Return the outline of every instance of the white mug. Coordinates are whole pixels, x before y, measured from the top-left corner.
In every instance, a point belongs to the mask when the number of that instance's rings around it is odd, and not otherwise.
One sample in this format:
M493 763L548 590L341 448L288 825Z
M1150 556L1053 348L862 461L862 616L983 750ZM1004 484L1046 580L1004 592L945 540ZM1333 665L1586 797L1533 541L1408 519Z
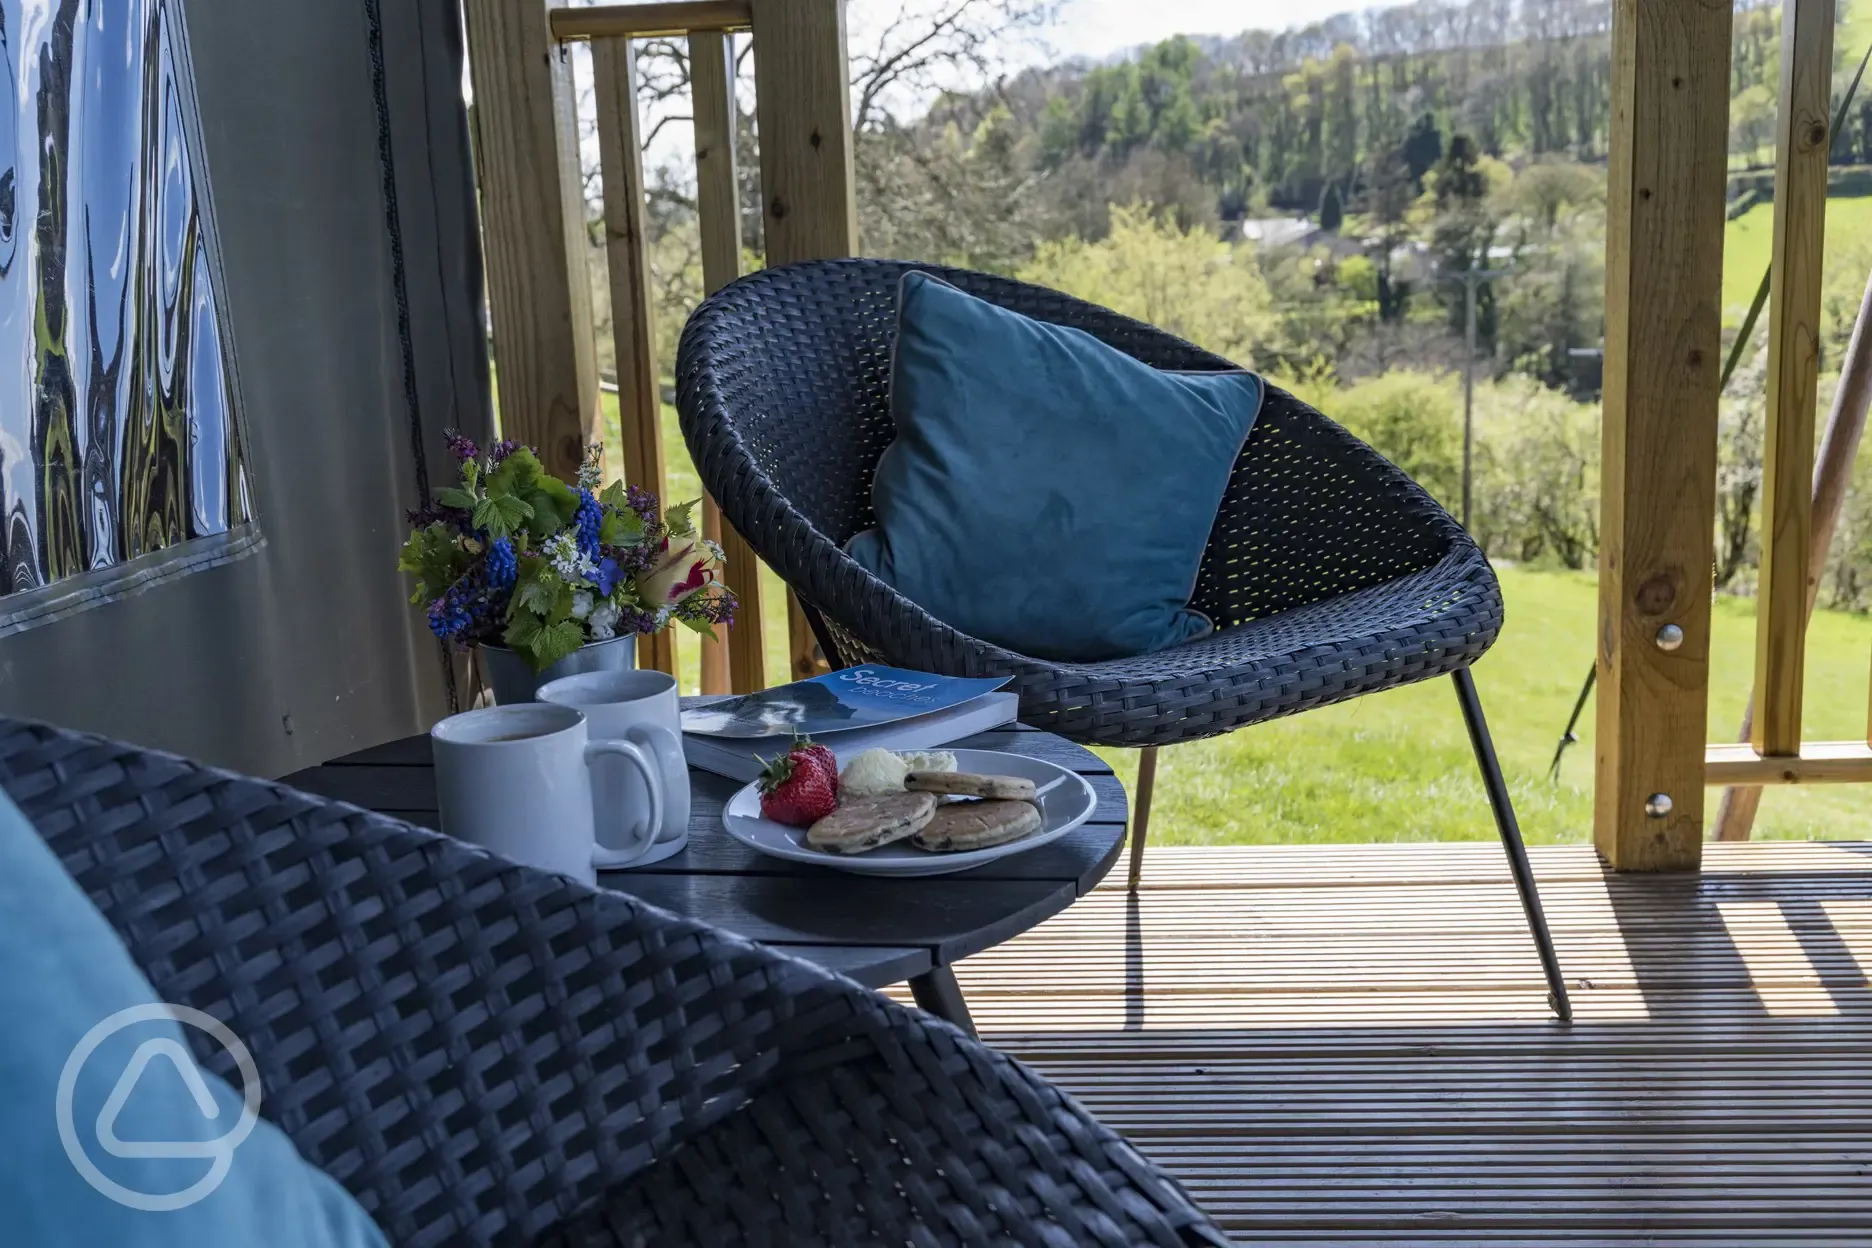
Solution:
M652 764L643 770L607 761L596 767L592 780L600 848L614 846L606 831L622 811L629 836L616 846L642 845L633 858L599 863L600 867L646 865L666 859L686 847L690 812L690 784L681 742L678 691L675 677L653 670L612 670L566 676L542 686L537 694L542 703L574 708L585 715L591 740L623 741L640 748ZM639 838L645 829L652 831L648 843Z
M628 822L621 812L610 814L606 840L618 848L601 848L595 831L592 773L600 760L616 756L648 776L655 775L651 762L637 746L625 741L589 741L586 717L569 707L530 703L474 710L443 719L431 731L442 831L518 862L595 883L595 868L609 865L619 854L628 859L641 855L653 838L653 828L646 827L632 844Z

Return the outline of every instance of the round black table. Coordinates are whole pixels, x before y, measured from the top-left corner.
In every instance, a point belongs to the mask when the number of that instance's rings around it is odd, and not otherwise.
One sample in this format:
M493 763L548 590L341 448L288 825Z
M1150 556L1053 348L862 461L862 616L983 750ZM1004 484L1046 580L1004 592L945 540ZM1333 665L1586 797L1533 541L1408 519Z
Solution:
M907 980L920 1007L973 1031L952 967L961 959L1012 938L1066 908L1098 883L1113 866L1123 843L1127 810L1125 792L1110 768L1090 752L1053 734L1015 726L958 741L955 747L996 750L1053 761L1087 777L1098 796L1098 807L1088 823L1049 845L967 872L907 881L864 877L763 856L732 839L720 826L721 809L740 784L692 768L691 840L683 853L643 869L600 873L599 884L823 965L874 989ZM439 824L429 738L423 735L369 749L284 778L296 787L434 829Z

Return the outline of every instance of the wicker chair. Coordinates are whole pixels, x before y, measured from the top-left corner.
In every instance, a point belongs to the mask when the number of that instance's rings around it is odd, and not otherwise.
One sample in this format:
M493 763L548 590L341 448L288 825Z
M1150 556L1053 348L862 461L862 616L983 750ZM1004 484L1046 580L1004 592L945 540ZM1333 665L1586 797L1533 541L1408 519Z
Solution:
M203 1009L228 1024L255 1055L263 1082L262 1114L289 1134L302 1155L352 1190L395 1245L775 1245L972 1244L1166 1246L1227 1243L1174 1181L1032 1072L956 1031L818 968L630 900L495 858L450 839L357 809L129 745L0 719L0 781L118 932L162 999ZM224 1076L236 1077L228 1054L207 1043L197 1057Z
M898 281L909 268L924 269L977 296L1045 321L1074 326L1152 366L1185 370L1228 369L1230 363L1158 329L1057 292L986 274L892 261L835 260L782 267L749 276L717 292L693 314L682 336L677 369L681 427L704 484L734 527L794 591L831 664L875 662L954 675L1013 675L1024 721L1084 743L1144 748L1132 827L1131 885L1137 887L1158 749L1431 677L1451 675L1557 1013L1568 1020L1571 1010L1514 815L1468 667L1494 642L1504 616L1499 586L1484 556L1454 519L1404 473L1316 410L1273 385L1232 476L1208 543L1191 605L1214 618L1218 630L1204 639L1141 657L1088 664L1057 663L1011 652L952 629L847 558L841 545L874 522L870 492L875 465L894 434L888 399Z

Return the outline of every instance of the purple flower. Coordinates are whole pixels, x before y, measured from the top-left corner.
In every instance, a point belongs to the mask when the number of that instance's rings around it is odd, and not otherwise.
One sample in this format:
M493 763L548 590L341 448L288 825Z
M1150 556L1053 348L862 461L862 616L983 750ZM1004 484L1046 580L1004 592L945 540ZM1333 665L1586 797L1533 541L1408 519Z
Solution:
M489 467L497 466L514 452L520 448L520 444L512 439L504 439L492 447L489 453Z
M478 458L479 450L475 442L455 430L449 430L446 434L448 448L461 463Z
M658 500L657 496L635 485L629 485L627 489L626 498L628 508L639 516L648 527L658 523Z

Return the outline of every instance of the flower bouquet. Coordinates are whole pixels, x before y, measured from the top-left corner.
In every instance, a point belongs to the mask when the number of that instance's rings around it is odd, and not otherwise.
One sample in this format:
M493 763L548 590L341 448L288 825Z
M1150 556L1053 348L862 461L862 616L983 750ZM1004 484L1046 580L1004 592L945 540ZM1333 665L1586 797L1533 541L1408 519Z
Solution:
M437 491L431 504L409 515L413 530L402 549L398 567L418 577L412 604L424 606L435 636L458 645L501 646L524 658L537 675L590 644L654 633L677 621L712 637L714 625L731 623L736 601L718 578L723 553L696 530L692 502L659 514L656 496L617 481L600 489L600 447L593 447L574 487L550 475L532 449L504 440L484 456L471 440L451 434L450 446L460 463L460 483Z

